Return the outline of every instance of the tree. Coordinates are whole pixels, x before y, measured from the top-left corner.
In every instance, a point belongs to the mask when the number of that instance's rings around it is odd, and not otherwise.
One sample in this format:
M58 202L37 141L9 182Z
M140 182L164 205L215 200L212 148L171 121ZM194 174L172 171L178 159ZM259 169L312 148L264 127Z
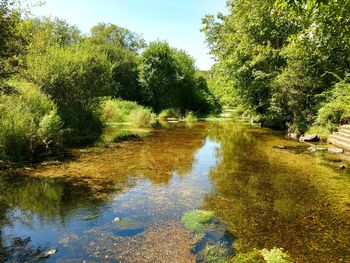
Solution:
M127 100L141 102L141 89L138 80L138 54L146 45L144 40L139 35L117 25L100 23L91 29L91 35L87 40L90 44L97 46L101 51L106 53L109 59L113 65L112 68L113 81L112 88L112 95L117 98L121 98Z
M111 71L112 66L106 54L93 46L79 44L67 47L58 48L54 46L47 48L46 53L39 56L35 55L28 57L28 68L25 73L26 78L38 85L47 94L51 96L58 108L58 112L62 119L65 128L70 131L70 139L77 137L85 138L93 138L99 134L101 130L101 123L96 113L96 105L94 105L95 100L100 97L107 96L111 94L110 86L112 82Z
M0 0L0 82L5 79L16 73L23 62L23 58L22 55L25 54L27 41L26 35L23 29L23 26L21 18L21 10L15 6L14 1L6 0Z

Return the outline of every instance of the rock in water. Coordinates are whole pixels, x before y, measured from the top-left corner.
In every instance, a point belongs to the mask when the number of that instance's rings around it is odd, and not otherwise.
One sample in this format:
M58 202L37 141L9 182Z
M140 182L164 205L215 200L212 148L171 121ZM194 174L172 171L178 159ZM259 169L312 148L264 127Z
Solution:
M298 140L298 136L299 138L298 133L288 133L286 137L287 139Z
M303 135L299 138L300 142L318 142L320 139L318 135L316 134L307 134Z
M309 147L308 150L309 152L313 153L317 152L317 148L315 147Z
M328 148L328 152L335 154L343 153L345 151L341 148Z
M57 253L58 249L54 248L53 249L49 249L42 252L37 255L36 258L39 259L47 258Z

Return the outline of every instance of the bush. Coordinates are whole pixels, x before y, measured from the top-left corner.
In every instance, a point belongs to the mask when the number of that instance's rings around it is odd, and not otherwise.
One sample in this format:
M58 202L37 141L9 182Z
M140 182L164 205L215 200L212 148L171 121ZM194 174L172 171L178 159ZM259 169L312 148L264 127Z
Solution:
M150 109L146 108L141 108L131 112L129 116L128 115L129 122L133 123L134 126L139 127L151 127L154 122L155 118L155 116Z
M15 87L12 95L0 94L0 158L16 161L32 160L45 153L51 153L58 152L61 146L62 134L62 124L61 120L57 114L57 109L53 102L34 85L23 82L12 83Z
M335 127L329 124L324 127L322 126L311 126L306 133L309 134L315 134L319 135L320 139L324 141L327 140L327 139L331 133L335 130Z
M49 94L57 105L59 114L63 121L65 127L70 131L68 140L73 141L80 137L98 137L102 129L102 124L98 116L95 111L96 105L94 102L97 97L110 95L111 91L110 87L112 82L111 70L112 66L107 57L107 55L95 48L80 43L79 47L77 45L59 48L55 46L49 47L41 54L36 53L29 55L27 60L28 68L25 73L25 76L41 87L46 94Z
M175 119L181 118L181 114L180 110L172 108L168 109L166 109L162 110L159 114L159 118L160 120L164 120L172 118L177 118Z
M185 117L185 121L188 123L192 123L197 122L197 118L194 114L194 113L190 111L190 112L187 113Z
M107 124L110 123L122 123L129 122L138 127L149 127L154 123L155 117L151 110L142 106L137 104L136 102L126 101L118 99L105 99L101 104L101 118L103 122Z
M350 122L350 103L349 105L350 97L350 83L344 81L338 82L330 93L325 95L328 97L328 101L322 105L318 113L318 116L316 122L318 124L325 126L330 123L334 125L345 124Z

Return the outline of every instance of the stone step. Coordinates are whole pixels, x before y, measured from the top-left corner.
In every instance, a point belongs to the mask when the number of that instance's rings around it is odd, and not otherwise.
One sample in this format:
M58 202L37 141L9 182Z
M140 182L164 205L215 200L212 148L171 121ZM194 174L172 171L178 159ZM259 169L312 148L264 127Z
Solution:
M343 136L335 134L330 135L330 138L341 141L350 145L350 138Z
M342 132L338 131L340 132L335 132L334 134L347 138L350 138L350 132L346 133L347 132Z
M350 131L350 125L341 125L340 127L339 125L339 130L345 130Z
M350 140L348 139L344 139L343 137L339 137L335 135L331 135L328 139L328 143L332 144L338 147L342 148L347 151L350 151Z
M343 128L339 128L338 131L339 132L340 132L350 135L350 129Z

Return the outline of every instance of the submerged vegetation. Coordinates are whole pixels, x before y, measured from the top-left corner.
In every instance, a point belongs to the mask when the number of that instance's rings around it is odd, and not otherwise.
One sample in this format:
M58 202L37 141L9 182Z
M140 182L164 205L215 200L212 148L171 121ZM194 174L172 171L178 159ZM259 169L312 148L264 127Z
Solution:
M186 229L190 230L190 231L199 233L204 231L208 226L210 222L214 217L214 213L210 211L196 210L192 211L191 211L184 214L181 220L184 225Z

